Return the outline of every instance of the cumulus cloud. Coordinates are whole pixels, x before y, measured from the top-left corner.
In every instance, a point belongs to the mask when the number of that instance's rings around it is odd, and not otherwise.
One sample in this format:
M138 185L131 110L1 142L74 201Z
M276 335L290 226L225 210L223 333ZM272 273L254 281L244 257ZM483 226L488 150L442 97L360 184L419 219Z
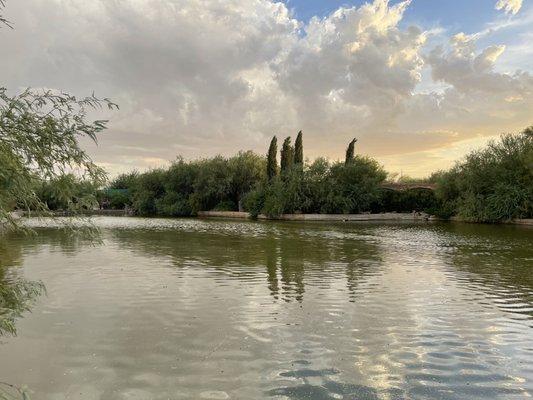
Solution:
M131 0L118 2L103 0L29 0L9 3L9 18L16 23L16 29L0 33L2 83L14 90L27 86L60 88L81 95L94 91L119 103L122 110L111 115L110 129L101 139L94 157L112 170L158 165L181 154L189 158L221 153L226 154L250 148L263 152L272 134L284 136L305 130L307 156L340 156L347 141L355 135L360 137L361 150L381 156L428 150L463 140L489 126L487 134L494 134L496 130L526 123L532 103L532 77L526 72L507 74L495 72L494 66L506 47L494 44L478 52L476 37L460 34L453 37L448 45L433 50L426 48L427 33L417 27L404 27L400 24L410 1L404 1L392 6L385 0L377 0L359 7L344 7L323 18L313 18L307 23L296 20L284 4L266 0ZM416 93L422 73L429 68L433 81L442 83L448 89L438 93Z
M282 90L293 98L303 124L311 130L333 125L339 133L361 132L370 127L387 126L420 80L420 72L423 65L420 49L426 39L421 30L415 27L402 30L397 26L409 2L405 1L392 7L384 0L379 0L358 8L342 8L323 19L313 18L305 28L304 36L292 45L284 58L274 65L276 76Z
M397 120L399 126L408 127L412 130L425 130L431 132L445 131L458 133L448 137L448 144L482 135L493 135L506 131L518 131L531 123L530 109L533 109L533 76L527 72L517 71L511 74L496 71L495 64L506 48L501 45L491 45L479 51L475 36L469 36L461 33L451 37L448 47L440 46L430 51L426 58L427 65L431 70L433 80L447 86L441 93L416 94L411 97L405 112Z
M441 46L431 51L427 59L429 66L431 66L433 79L437 81L442 81L451 85L451 90L467 95L473 96L480 95L487 97L491 101L501 106L501 102L513 102L520 99L530 104L533 93L533 76L523 71L518 71L512 74L496 72L494 68L496 62L505 50L505 45L495 45L489 46L479 52L476 51L476 40L472 37L462 33L454 36L450 41L450 48L446 53Z
M432 75L434 80L448 83L458 90L464 92L475 90L498 92L511 89L518 89L522 86L520 80L507 74L495 73L493 70L494 65L498 58L505 50L505 46L501 45L494 45L486 48L478 54L476 52L476 39L472 36L467 36L463 32L454 36L450 41L450 50L445 54L443 47L439 46L431 51L427 59L432 69ZM529 75L523 75L526 79Z
M498 10L504 10L505 12L506 13L517 14L520 9L521 9L523 0L498 0L498 1L495 7Z

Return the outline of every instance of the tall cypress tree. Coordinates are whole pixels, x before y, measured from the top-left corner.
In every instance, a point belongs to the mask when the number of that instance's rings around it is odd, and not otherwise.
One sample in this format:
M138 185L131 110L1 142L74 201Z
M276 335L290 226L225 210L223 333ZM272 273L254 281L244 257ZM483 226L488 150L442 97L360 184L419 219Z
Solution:
M267 158L267 176L270 181L273 178L278 174L277 153L277 138L278 137L274 136L271 141L268 151Z
M290 169L294 162L294 149L291 144L291 137L287 137L284 141L282 146L281 153L281 171L282 173Z
M355 137L349 144L347 149L346 152L345 165L347 165L353 162L355 154L355 150L354 147L357 140Z
M294 164L303 165L304 160L303 157L303 142L302 131L299 131L295 142L294 163Z

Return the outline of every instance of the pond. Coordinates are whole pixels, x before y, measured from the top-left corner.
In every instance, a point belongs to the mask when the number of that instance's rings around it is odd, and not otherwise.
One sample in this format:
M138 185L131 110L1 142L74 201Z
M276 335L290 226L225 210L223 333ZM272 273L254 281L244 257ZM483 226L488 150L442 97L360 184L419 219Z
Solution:
M38 235L11 234L0 237L0 287L6 292L24 283L43 282L47 293L35 293L33 299L15 298L32 309L13 318L16 335L5 331L0 337L0 381L29 386L33 399L348 399L523 399L533 395L533 229L527 227L428 223L411 224L359 223L332 224L98 217L93 222L101 228L98 241L90 241L55 228L52 221L32 221Z

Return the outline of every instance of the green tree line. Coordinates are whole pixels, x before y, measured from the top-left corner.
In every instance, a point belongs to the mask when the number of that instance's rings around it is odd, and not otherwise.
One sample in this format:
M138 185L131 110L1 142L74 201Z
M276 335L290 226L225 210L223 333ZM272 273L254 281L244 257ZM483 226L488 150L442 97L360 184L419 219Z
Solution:
M179 158L168 168L120 175L102 190L101 181L65 174L47 179L34 179L30 193L34 193L41 208L52 210L71 209L75 204L79 208L90 208L98 205L114 209L131 208L136 214L146 216L191 216L202 210L247 211L254 216L261 214L274 218L285 213L366 213L423 211L445 218L457 216L465 220L479 222L495 222L515 218L533 217L533 129L529 128L518 134L501 135L500 140L488 144L485 148L472 152L448 171L440 171L421 181L435 183L435 191L423 188L397 191L382 187L388 175L375 160L355 153L356 138L348 143L345 161L331 162L322 157L307 163L303 157L303 135L300 131L293 147L290 138L285 139L278 154L277 137L273 137L265 158L250 151L239 153L232 157L216 157L190 161ZM414 183L410 178L403 177L401 182Z
M278 165L277 138L272 138L266 158L249 151L227 158L220 156L207 159L189 161L179 158L167 169L157 169L142 173L134 172L118 176L103 193L110 208L131 207L138 215L181 216L195 215L200 210L249 211L254 217L262 213L274 218L285 213L345 213L424 210L434 206L435 200L432 191L393 192L380 187L387 177L385 170L372 158L352 155L346 162L331 162L321 157L310 164L303 160L303 134L299 131L294 147L289 137L285 139L279 153L280 165Z
M157 169L142 173L134 172L119 176L106 189L108 205L113 208L131 207L138 215L183 216L193 215L202 210L249 211L254 217L261 213L273 218L285 213L366 213L423 211L443 217L457 216L469 221L492 222L515 218L533 217L533 129L529 128L520 133L503 135L499 141L489 143L485 148L471 153L448 171L439 171L423 182L436 183L436 190L418 189L396 191L382 187L388 175L381 165L374 159L357 154L355 150L356 138L349 142L344 161L331 162L322 157L310 162L304 161L303 133L299 132L293 147L290 136L284 140L278 156L278 138L273 137L265 158L250 151L227 158L220 156L207 159L189 161L179 158L167 169Z
M156 169L143 173L133 172L121 175L114 180L103 194L107 196L110 205L116 208L127 206L132 207L138 215L187 216L193 215L202 210L237 210L241 208L245 197L255 186L259 182L266 180L267 171L265 158L247 150L229 158L218 156L212 158L190 161L186 161L182 158L178 158L168 169Z

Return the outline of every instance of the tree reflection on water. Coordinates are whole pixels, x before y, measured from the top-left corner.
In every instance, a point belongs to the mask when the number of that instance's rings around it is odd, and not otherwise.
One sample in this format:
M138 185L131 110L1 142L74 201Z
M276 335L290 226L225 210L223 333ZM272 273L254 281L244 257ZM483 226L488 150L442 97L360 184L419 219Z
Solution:
M20 276L20 271L16 268L12 268L20 265L22 257L21 246L14 245L18 241L8 240L2 240L0 243L0 336L12 335L16 335L16 322L25 312L29 312L34 304L36 299L46 292L44 284L39 281L31 281Z

